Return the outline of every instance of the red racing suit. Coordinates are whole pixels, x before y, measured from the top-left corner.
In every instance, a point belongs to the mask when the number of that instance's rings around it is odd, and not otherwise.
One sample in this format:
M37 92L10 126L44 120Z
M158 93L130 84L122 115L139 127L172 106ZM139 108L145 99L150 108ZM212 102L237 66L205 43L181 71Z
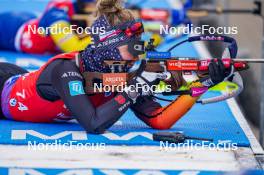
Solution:
M72 119L71 112L67 109L62 100L58 100L54 102L52 102L42 98L38 93L36 84L38 79L40 75L43 71L49 64L55 60L60 59L67 59L71 60L76 58L77 52L73 53L67 53L58 55L52 58L43 66L37 71L29 73L23 75L19 75L11 77L6 81L2 92L1 101L1 105L3 113L7 118L12 119L17 121L38 122L51 122L57 120L68 120ZM95 107L99 106L112 98L113 98L113 94L107 97L103 94L98 94L90 97L87 97Z

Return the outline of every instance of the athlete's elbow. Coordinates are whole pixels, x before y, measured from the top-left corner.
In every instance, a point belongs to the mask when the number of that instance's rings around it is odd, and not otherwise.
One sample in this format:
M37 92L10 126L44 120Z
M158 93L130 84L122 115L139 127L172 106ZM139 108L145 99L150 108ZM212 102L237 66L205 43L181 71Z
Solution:
M171 126L169 126L161 124L157 124L150 126L154 129L161 130L166 130L171 128Z

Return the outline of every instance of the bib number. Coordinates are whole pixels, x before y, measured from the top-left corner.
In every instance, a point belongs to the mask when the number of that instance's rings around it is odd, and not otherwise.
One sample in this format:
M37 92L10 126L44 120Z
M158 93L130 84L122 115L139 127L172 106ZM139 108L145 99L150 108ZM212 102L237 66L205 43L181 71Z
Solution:
M18 109L23 112L23 111L27 111L28 109L29 108L20 102L18 102L19 106Z

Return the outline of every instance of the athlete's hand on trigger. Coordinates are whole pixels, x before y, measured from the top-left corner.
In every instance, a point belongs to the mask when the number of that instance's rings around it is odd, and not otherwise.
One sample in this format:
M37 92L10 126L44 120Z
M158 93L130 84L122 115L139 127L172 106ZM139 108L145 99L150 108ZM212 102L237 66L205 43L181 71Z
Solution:
M157 85L161 82L159 81L166 78L165 77L161 77L163 76L159 73L152 72L148 72L144 71L144 70L146 66L146 61L144 60L142 60L141 64L138 70L137 71L135 79L134 77L135 83L142 86L139 87L146 87L144 88L140 88L138 89L138 93L140 93L140 95L145 96L151 95L155 89L155 85Z

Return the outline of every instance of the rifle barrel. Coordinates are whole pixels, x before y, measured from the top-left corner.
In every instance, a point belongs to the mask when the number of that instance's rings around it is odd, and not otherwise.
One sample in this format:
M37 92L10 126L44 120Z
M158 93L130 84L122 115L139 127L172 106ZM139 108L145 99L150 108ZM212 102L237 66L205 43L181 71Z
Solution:
M243 62L254 63L264 63L264 59L263 58L261 59L234 59L234 61L241 62L239 61Z
M217 7L219 8L213 9L204 9L206 8L202 9L204 8L198 9L191 9L188 11L190 14L191 15L197 13L203 13L209 15L211 13L219 14L232 13L240 13L244 14L242 13L250 14L254 13L254 9L224 9Z

